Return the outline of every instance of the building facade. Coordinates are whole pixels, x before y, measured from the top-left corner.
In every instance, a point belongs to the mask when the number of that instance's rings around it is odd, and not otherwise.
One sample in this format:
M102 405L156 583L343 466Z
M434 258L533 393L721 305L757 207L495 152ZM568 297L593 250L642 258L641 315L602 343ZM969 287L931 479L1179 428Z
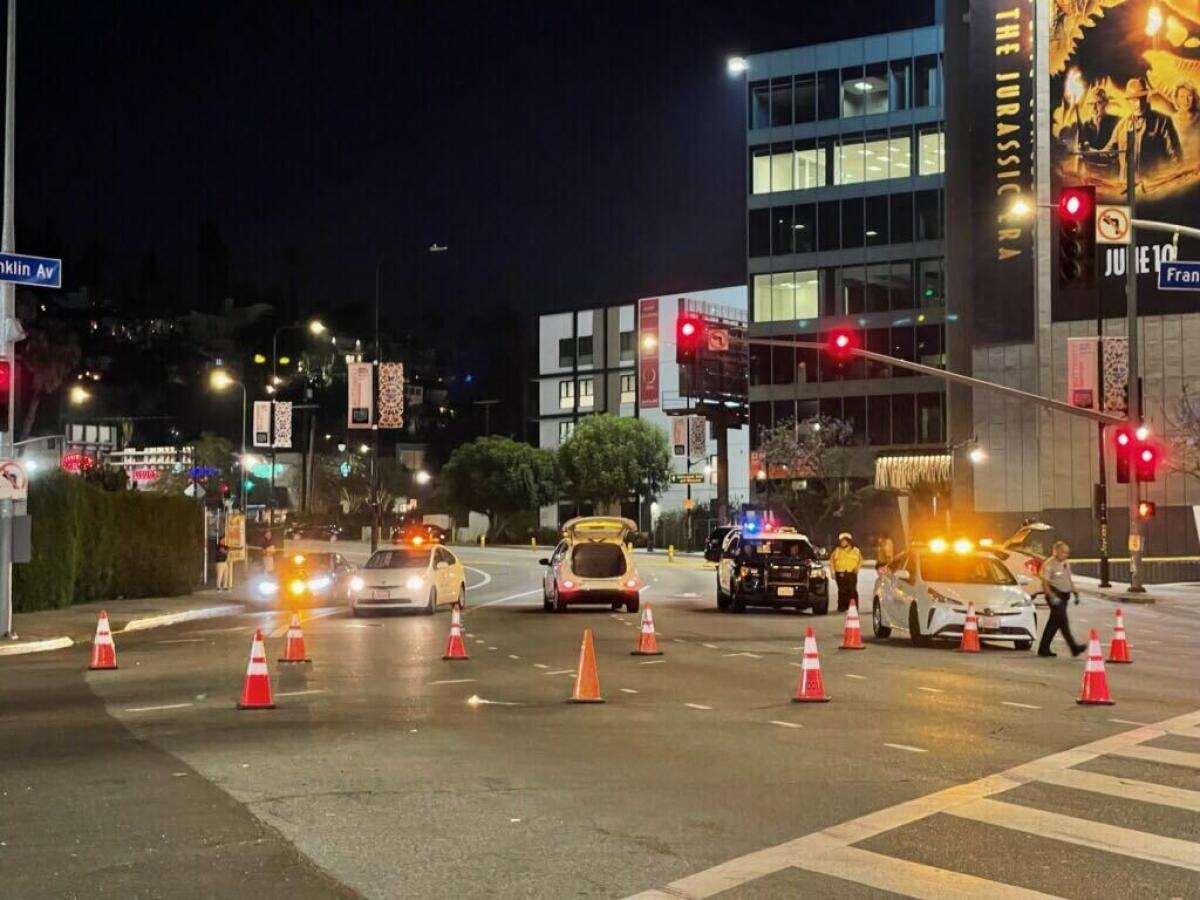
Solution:
M822 341L832 328L851 325L861 335L865 349L944 368L948 330L957 318L947 302L944 259L945 228L942 28L931 27L749 56L746 60L746 154L747 276L750 338ZM948 447L946 392L940 380L860 360L840 362L816 350L751 346L750 362L750 436L753 450L767 427L824 416L842 420L852 427L852 476L873 480L878 460L946 456Z
M683 302L723 308L744 317L746 312L746 290L737 286L641 299L635 303L539 316L537 395L539 446L554 449L567 439L583 416L603 413L641 418L661 429L675 451L672 414L688 406L679 393L679 371L675 361L675 318ZM672 454L676 473L703 473L706 483L691 486L690 495L698 509L706 509L716 497L715 439L707 433L703 454ZM744 428L729 433L730 508L734 509L748 498L748 431ZM687 486L673 484L651 504L627 510L645 529L661 512L682 510L689 493ZM541 525L552 528L576 513L576 504L565 501L541 510ZM654 340L646 340L646 324L654 319Z

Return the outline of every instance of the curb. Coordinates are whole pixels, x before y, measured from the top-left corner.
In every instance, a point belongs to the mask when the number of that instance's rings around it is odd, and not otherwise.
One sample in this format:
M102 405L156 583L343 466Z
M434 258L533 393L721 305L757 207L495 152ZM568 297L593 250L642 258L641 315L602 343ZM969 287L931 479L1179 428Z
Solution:
M19 643L0 645L0 656L21 655L62 649L73 646L75 642L67 635L62 637Z
M1084 591L1083 593L1087 593L1091 596L1112 602L1139 605L1152 605L1158 602L1158 599L1151 594L1145 593L1132 594L1128 593L1091 593Z
M145 630L194 620L221 617L242 612L245 608L245 604L231 604L214 607L208 607L167 614L146 617L132 620L125 624L120 632L127 632Z

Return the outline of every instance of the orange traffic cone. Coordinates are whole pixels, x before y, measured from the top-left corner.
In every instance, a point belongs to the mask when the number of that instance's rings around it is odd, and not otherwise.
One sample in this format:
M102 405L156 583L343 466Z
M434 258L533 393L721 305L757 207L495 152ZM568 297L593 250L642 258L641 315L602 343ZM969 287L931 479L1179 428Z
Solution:
M93 645L89 670L118 669L114 644L106 611L100 610L98 617L98 623Z
M843 642L837 649L854 650L865 649L861 635L861 625L856 602L851 600L845 622Z
M261 629L256 629L253 641L250 660L243 684L241 698L237 705L239 709L274 709L269 672L265 657L265 649Z
M630 655L663 655L657 644L652 609L649 603L642 609L640 633L637 648Z
M979 637L977 617L972 603L968 603L966 619L963 628L959 651L964 652L977 653L981 650Z
M312 663L311 659L306 656L304 639L298 612L293 614L286 636L284 654L278 661L282 663Z
M831 698L825 694L823 685L817 648L813 628L809 626L806 633L799 683L793 702L828 702Z
M1107 663L1131 664L1132 660L1124 626L1122 609L1117 608L1116 613L1116 621L1113 638L1111 642Z
M590 629L585 629L582 640L579 662L574 683L572 694L568 702L575 703L603 703L600 693L599 684L591 633Z
M465 660L469 659L462 634L461 609L459 604L455 603L452 609L450 631L442 660Z
M1077 703L1085 705L1114 705L1108 688L1100 642L1096 630L1090 629L1087 656L1080 694Z

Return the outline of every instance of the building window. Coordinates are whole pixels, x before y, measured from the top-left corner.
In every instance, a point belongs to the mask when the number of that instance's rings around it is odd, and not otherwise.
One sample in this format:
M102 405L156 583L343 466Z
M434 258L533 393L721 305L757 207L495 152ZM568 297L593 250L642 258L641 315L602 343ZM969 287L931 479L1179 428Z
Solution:
M625 404L636 402L636 376L632 374L628 374L620 376L620 403Z
M619 335L619 357L621 362L628 362L633 361L635 357L634 348L634 332L630 331L622 331Z
M854 197L841 201L841 229L842 233L841 244L842 248L861 248L864 243L864 202L862 197Z
M838 201L822 201L818 207L818 246L821 251L839 249L840 243L840 205Z
M818 118L822 120L836 119L840 116L841 108L841 86L840 71L835 69L819 72L817 78Z
M793 108L792 79L788 77L771 80L771 125L777 127L791 125Z
M912 444L916 442L916 427L914 409L914 395L910 394L893 395L891 399L892 425L892 439L894 444Z
M888 111L888 95L889 85L887 79L886 64L872 64L865 73L861 67L842 70L842 113L844 117L871 115Z
M750 257L770 256L771 250L771 209L755 209L748 212L748 253Z
M770 121L770 86L768 81L754 82L749 86L750 104L750 126L753 130L769 127Z
M579 365L593 365L593 336L587 336L579 337L578 343Z
M891 443L891 404L889 396L867 396L866 401L867 427L867 443L874 446L884 446Z
M572 367L575 363L575 342L573 338L564 338L559 340L559 367Z
M569 380L559 381L559 409L573 409L575 393L574 386L574 382Z
M917 439L919 443L934 444L944 443L943 402L944 395L940 393L924 393L916 395L917 415Z
M918 174L923 176L938 174L944 172L945 166L945 154L944 137L941 131L936 127L920 129L918 140Z
M754 276L754 322L808 320L815 319L819 314L818 274L816 269L798 272L784 272Z
M817 103L816 78L814 74L796 76L793 87L794 109L794 120L796 124L801 124L815 121Z
M926 259L917 261L917 288L919 292L918 303L919 308L938 308L944 306L944 287L942 265L942 259Z
M793 208L789 206L775 208L771 210L773 235L771 251L773 255L783 255L792 253L794 244Z
M891 60L889 67L889 94L891 109L896 110L908 109L910 105L911 91L912 59L903 59L901 60Z
M594 378L586 378L579 381L579 407L582 409L591 409L594 405Z
M937 56L932 54L924 56L917 57L914 63L913 78L913 107L919 108L924 107L937 106L941 104L941 82Z
M890 137L883 135L870 135L861 140L855 139L843 141L839 152L834 158L834 184L854 184L884 180L897 177L908 177L911 172L911 140L908 135L903 134Z
M884 195L868 196L865 203L865 223L864 238L867 246L883 245L889 243L888 220L888 196Z
M916 240L920 241L931 240L939 240L943 237L941 216L939 190L917 191L915 197L916 223Z
M572 421L560 421L558 428L558 436L560 444L573 435L576 423Z
M795 206L794 211L793 231L794 235L794 252L799 253L811 252L816 249L816 207L814 203Z
M913 200L912 193L891 194L890 199L890 243L910 243L913 238Z

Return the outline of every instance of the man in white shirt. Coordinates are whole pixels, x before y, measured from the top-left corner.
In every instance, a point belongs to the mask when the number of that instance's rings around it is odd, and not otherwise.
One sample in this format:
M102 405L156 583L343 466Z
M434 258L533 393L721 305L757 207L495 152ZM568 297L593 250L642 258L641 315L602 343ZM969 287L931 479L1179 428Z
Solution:
M1075 590L1068 560L1070 549L1064 540L1054 543L1052 555L1042 563L1039 575L1044 585L1049 607L1049 617L1041 638L1038 655L1044 657L1053 657L1057 655L1049 647L1056 633L1061 632L1074 657L1086 650L1086 644L1077 644L1071 635L1067 614L1067 607L1072 593L1078 605L1078 594Z

